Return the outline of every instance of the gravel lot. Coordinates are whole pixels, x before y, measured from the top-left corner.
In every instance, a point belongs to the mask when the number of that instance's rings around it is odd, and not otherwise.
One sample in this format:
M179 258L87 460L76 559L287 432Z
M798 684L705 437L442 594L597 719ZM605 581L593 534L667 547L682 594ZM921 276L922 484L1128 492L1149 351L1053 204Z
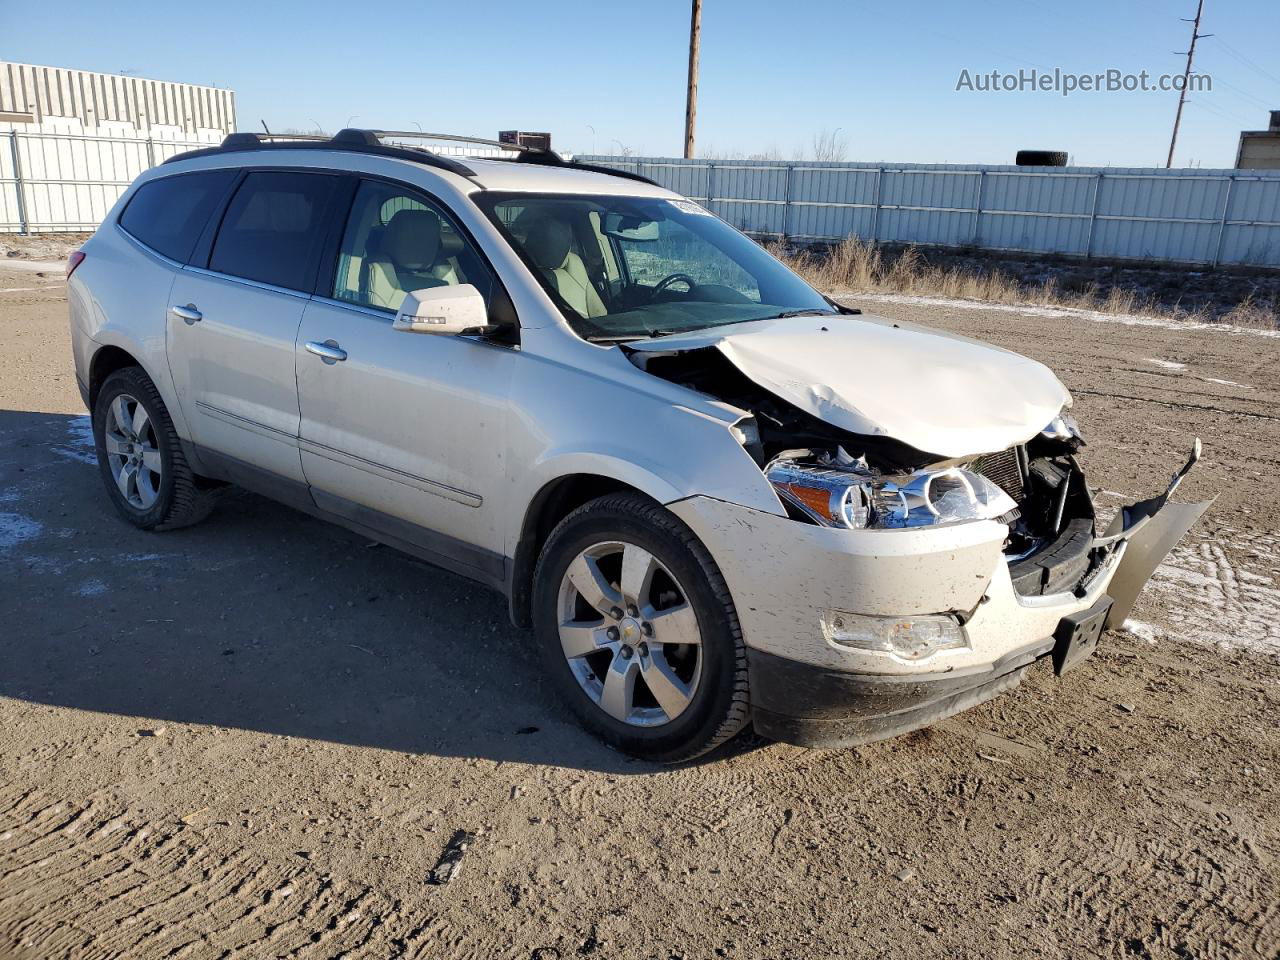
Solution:
M1090 316L891 299L863 307L988 339L1050 363L1071 389L1090 444L1082 458L1104 509L1159 489L1199 434L1206 454L1179 497L1218 500L1141 600L1129 631L1108 634L1097 657L1060 681L1042 667L1018 690L932 730L853 751L812 752L749 740L704 764L671 770L628 761L581 733L538 676L530 635L510 627L498 595L249 494L231 495L205 525L172 534L142 534L115 518L101 489L71 366L61 272L0 262L0 958L124 957L773 958L818 957L1267 957L1280 953L1280 731L1280 430L1279 339L1255 333L1128 324ZM429 882L441 855L467 845L448 884Z

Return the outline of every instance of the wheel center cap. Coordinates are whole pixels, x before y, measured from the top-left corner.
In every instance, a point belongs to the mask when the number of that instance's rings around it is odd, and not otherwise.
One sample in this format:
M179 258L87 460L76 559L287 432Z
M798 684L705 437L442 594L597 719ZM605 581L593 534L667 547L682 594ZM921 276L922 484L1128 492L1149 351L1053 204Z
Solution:
M621 636L624 641L633 643L639 641L642 636L641 630L638 622L632 618L628 617L619 622L619 629Z

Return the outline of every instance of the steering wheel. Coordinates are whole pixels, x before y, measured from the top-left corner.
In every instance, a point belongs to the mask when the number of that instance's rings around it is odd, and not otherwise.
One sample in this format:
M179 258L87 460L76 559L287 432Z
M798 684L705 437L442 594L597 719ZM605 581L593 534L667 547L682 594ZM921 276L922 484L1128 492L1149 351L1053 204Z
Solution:
M655 285L653 292L654 297L665 291L668 287L674 283L682 281L688 285L690 292L698 285L696 280L695 280L687 274L676 272L664 278Z

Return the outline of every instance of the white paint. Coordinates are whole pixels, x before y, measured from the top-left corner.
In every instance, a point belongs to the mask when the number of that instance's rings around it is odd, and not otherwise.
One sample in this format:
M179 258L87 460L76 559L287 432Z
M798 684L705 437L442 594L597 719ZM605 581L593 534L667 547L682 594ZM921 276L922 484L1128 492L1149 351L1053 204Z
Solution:
M1025 306L939 297L914 296L898 294L872 294L843 291L832 295L844 300L849 300L945 307L1006 313L1035 317L1083 319L1092 322L1106 323L1181 331L1202 331L1280 339L1280 330L1269 330L1222 323L1207 323L1108 313L1078 308Z
M16 513L0 512L0 551L11 549L19 544L32 540L40 536L44 525L27 517Z
M654 353L680 352L714 346L752 381L811 415L856 434L889 437L941 457L958 457L1003 450L1036 436L1070 401L1070 395L1054 374L1041 363L997 347L925 327L872 316L821 315L741 323L628 344L627 350Z
M1159 366L1166 369L1177 370L1182 370L1186 368L1186 364L1172 361L1154 358L1143 358L1147 362Z

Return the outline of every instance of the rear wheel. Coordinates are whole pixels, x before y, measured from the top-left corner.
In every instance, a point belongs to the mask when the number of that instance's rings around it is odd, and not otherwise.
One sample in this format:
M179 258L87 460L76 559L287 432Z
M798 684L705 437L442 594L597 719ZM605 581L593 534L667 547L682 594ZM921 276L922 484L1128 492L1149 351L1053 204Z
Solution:
M618 749L646 759L675 763L704 754L737 734L749 717L745 651L734 607L717 566L691 531L665 508L637 494L617 494L588 503L565 518L549 536L534 575L534 621L546 665L565 698L587 727Z
M166 407L150 378L138 366L118 370L108 377L96 398L92 420L97 457L104 486L118 512L129 522L143 529L166 530L192 525L207 516L215 502L216 488L190 470Z

